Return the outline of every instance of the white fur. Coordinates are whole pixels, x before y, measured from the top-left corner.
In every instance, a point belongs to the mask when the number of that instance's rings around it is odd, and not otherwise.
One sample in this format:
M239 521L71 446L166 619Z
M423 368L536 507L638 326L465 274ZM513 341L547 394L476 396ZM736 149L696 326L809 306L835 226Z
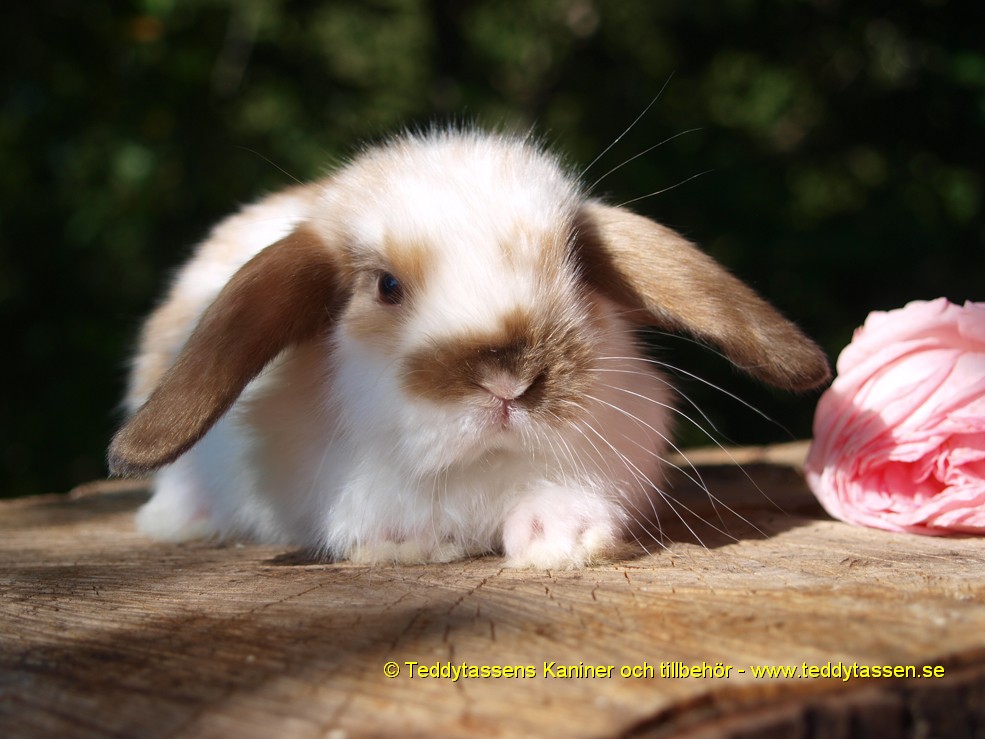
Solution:
M555 160L522 141L496 136L448 133L403 140L369 151L324 182L267 198L222 223L179 275L168 302L182 305L188 319L175 331L148 339L154 350L175 357L199 318L231 275L255 254L305 220L331 240L369 254L380 253L387 239L426 244L435 257L424 294L415 303L396 346L385 349L361 342L342 318L327 338L285 351L252 382L227 414L189 451L155 476L153 498L139 513L139 528L158 539L177 540L207 536L251 539L310 547L357 561L435 562L501 550L512 567L577 567L607 552L632 523L654 518L661 457L669 431L669 394L665 381L644 368L630 325L620 319L618 309L596 296L607 321L592 337L597 369L579 421L546 423L517 410L511 430L498 430L483 400L443 404L408 397L399 380L400 359L430 341L474 330L493 330L516 307L537 311L586 299L572 269L549 276L536 268L544 240L566 229L584 196ZM128 405L134 411L146 400L146 366L150 348L137 357ZM587 313L575 307L570 319L584 322Z

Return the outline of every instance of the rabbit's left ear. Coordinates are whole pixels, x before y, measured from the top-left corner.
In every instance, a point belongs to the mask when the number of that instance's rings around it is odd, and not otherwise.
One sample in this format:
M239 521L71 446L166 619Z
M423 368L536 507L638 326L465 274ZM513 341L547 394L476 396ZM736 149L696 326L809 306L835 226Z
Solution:
M676 232L623 208L608 206L592 201L584 205L577 224L576 251L585 279L609 298L629 309L632 320L688 333L720 350L739 368L757 378L783 389L804 390L816 387L830 378L829 363L820 348L757 294Z
M202 317L175 362L146 401L115 436L109 450L109 466L113 474L134 475L150 472L175 460L198 441L233 404L247 384L283 349L314 337L328 328L343 306L348 293L342 256L309 228L303 226L261 251L234 274Z

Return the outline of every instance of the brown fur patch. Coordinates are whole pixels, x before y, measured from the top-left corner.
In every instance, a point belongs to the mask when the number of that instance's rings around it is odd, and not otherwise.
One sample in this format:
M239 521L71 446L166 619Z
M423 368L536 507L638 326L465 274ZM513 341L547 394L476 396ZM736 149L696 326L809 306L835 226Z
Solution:
M806 390L826 382L830 376L827 359L818 347L755 292L675 232L628 210L591 203L585 205L578 221L576 255L586 280L612 299L630 309L635 320L689 333L722 350L737 367L760 379L785 389Z
M387 263L384 267L398 278L408 291L420 292L424 289L434 258L432 252L425 243L402 242L388 236L384 245L384 256Z
M522 222L514 224L511 235L502 241L500 245L504 261L509 267L523 269L537 269L544 274L553 275L564 264L568 250L567 234L560 231L551 231L547 233L537 230ZM520 257L524 252L536 255L532 263L522 264ZM518 245L526 245L525 249L518 248Z
M473 333L438 342L415 352L406 360L403 370L403 385L409 393L437 403L459 402L472 398L481 401L489 398L489 392L483 388L483 383L494 377L505 375L530 384L526 391L514 401L533 415L566 418L584 402L584 394L590 386L589 370L594 356L590 339L586 336L591 330L568 319L532 314L523 310L517 310L503 317L499 330L489 333Z
M330 249L318 235L303 226L256 255L231 278L205 313L172 367L167 372L148 400L115 436L110 449L110 466L114 473L131 475L148 472L176 459L202 437L234 402L244 388L283 348L310 339L332 323L347 298L345 267L336 251Z
M382 257L367 253L357 255L358 270L355 276L353 295L346 312L345 323L351 334L371 345L383 349L391 347L398 341L406 313L412 308L416 296L423 292L435 256L425 244L399 242L392 238L386 238ZM402 303L392 305L381 303L378 297L378 280L381 272L389 272L397 278L403 289Z

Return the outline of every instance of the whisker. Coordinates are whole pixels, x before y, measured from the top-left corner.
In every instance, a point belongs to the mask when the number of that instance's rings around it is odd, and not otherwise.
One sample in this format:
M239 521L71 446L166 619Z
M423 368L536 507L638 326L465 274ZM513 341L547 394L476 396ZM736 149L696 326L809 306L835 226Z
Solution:
M659 526L659 516L653 503L647 494L646 498L653 511L652 517L640 510L633 499L624 493L620 494L624 504L624 509L643 532L650 535L652 539L666 549L669 549L662 543L662 528L659 538L647 529L646 522L652 521ZM641 472L637 475L638 469L634 471L635 466L620 452L597 430L590 424L586 422L586 427L607 444L616 456L624 465L644 491L649 487L659 490L646 475ZM580 427L575 428L595 450L602 457L601 451ZM635 540L647 554L651 553L644 543L636 535L635 531L629 530ZM631 506L639 516L635 515L627 506Z
M793 438L792 434L783 426L749 403L730 392L694 374L670 364L649 358L633 357L602 357L598 359L630 359L644 362L667 368L679 372L723 393L777 426ZM742 473L744 476L762 497L780 510L783 510L762 489L743 466L738 462L727 448L705 429L686 416L682 414L714 443ZM707 419L707 417L689 397L679 389L675 388L676 392L698 410L701 415ZM708 421L712 428L719 433L714 424ZM680 455L686 459L686 455L675 449Z
M616 405L592 396L586 396L596 401L603 404L628 417L643 427L647 428L655 434L675 452L682 457L687 458L669 437L624 409ZM653 456L661 463L673 467L682 473L693 483L699 487L711 497L711 493L694 464L690 465L697 479L693 477L685 470L659 455L654 451L643 446L635 440L631 440L644 451Z
M681 136L702 130L700 126L682 131L667 138L660 142L649 147L626 160L611 169L594 181L587 189L591 192L605 179L612 174L631 162L668 143Z
M579 424L573 423L569 426L575 429L593 449L598 457L595 466L600 474L604 472L598 467L599 463L604 463L607 469L608 474L608 478L614 478L615 474L606 457L598 447L591 439L587 437Z
M699 405L672 383L658 373L623 369L611 369L593 368L592 372L613 372L647 377L654 378L686 401L698 412L716 436L722 434L710 417L701 409ZM673 404L660 404L662 406L681 415L685 415ZM711 437L707 430L696 423L688 417L684 416L684 418L694 424L696 428ZM659 402L652 399L641 396L652 402ZM617 386L607 385L616 389Z
M699 535L675 506L678 506L691 516L709 526L718 533L734 542L739 542L738 538L721 528L708 521L694 510L686 505L681 501L660 491L664 503L676 514L678 518L688 531L702 547L707 550L708 546L704 542Z
M694 472L698 479L696 480L685 470L678 466L664 459L651 450L641 446L643 450L651 454L661 461L675 468L687 477L690 481L699 486L702 491L707 495L723 526L725 526L724 520L722 520L721 515L717 510L716 505L720 505L748 525L749 525L759 533L765 537L765 533L763 532L750 521L729 506L712 493L704 482L695 466L688 460L688 464ZM616 405L588 395L596 402L600 402L618 412L622 413L637 423L650 429L674 450L678 454L687 461L687 456L668 438L649 424L643 421L633 414ZM746 470L736 463L736 465L741 469L747 478L761 494L763 492L751 477ZM734 536L719 528L709 523L715 530L732 539L737 541ZM724 446L718 444L734 462L736 461ZM658 489L665 500L670 500L669 496ZM631 391L625 391L645 399L652 400ZM684 509L693 514L700 518L695 512L686 507ZM675 501L679 504L683 506L679 501Z
M665 188L619 203L617 207L624 207L630 204L667 192L685 184L699 177L714 171L712 168L695 174L675 184Z
M590 423L586 423L586 427L602 440L612 451L634 478L636 482L644 492L649 488L656 490L662 497L664 493L652 480L596 429ZM651 505L652 518L639 509L632 500L623 494L623 499L634 507L640 515L649 520L659 521L659 513L653 503L652 499L647 495L647 500ZM586 438L600 455L601 453L591 440ZM646 530L641 520L636 519L637 523Z
M600 153L592 161L588 166L583 169L580 175L582 177L626 135L628 134L653 106L661 96L669 83L673 77L674 72L671 72L660 89L651 101L646 107L629 126Z
M299 185L307 184L301 180L273 161L268 157L253 149L242 145L236 145L236 148L252 154L256 156L272 166Z
M604 360L633 360L655 365L686 376L722 393L755 413L765 420L779 427L788 433L791 433L777 422L762 411L733 393L697 375L674 365L651 358L645 357L632 357L604 356L597 359Z
M726 526L718 507L720 506L765 538L768 535L751 521L714 494L707 488L703 488L722 526ZM745 469L737 463L725 447L720 446L726 453L756 490L772 503L772 501L751 477ZM688 461L688 465L693 469L695 468L694 464L689 460L684 452L678 452L682 457ZM670 462L670 466L680 470L678 466ZM735 538L728 534L734 541Z
M629 527L628 532L640 547L648 555L652 553L636 533L637 528L665 548L662 542L662 532L659 536L649 530L645 523L651 519L639 509L631 498L623 494L621 496L625 503L633 507L636 513L624 504L623 509L636 526ZM603 453L577 422L567 422L562 425L575 430L596 453L588 456L596 472L603 479L610 479L615 477L608 460L608 456ZM589 483L595 476L591 475L583 460L579 459L569 443L563 436L550 434L546 439L555 450L558 444L563 445L563 455L577 474L581 475L585 483ZM661 532L658 516L654 512L653 521ZM625 465L626 459L613 447L614 452ZM549 410L549 415L561 422L560 417ZM607 477L600 466L603 462L608 469ZM592 432L604 439L593 427ZM647 479L647 484L653 484Z
M445 486L444 491L444 498L447 499L447 473L442 471L432 476L431 507L430 512L432 535L436 544L439 540L439 535L437 517L437 510L439 505L441 505L441 496L439 496L438 489L439 476L444 479Z

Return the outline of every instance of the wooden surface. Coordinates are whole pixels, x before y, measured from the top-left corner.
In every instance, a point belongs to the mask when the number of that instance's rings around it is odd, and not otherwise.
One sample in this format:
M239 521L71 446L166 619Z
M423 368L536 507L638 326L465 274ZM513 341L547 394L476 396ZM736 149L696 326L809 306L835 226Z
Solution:
M162 545L145 540L132 529L132 515L147 493L135 483L98 483L70 494L0 502L0 736L211 736L220 737L491 736L652 737L675 736L984 736L985 727L985 539L919 537L856 528L828 519L809 495L796 469L804 446L736 451L745 473L716 454L693 453L707 486L743 518L719 508L720 520L705 494L679 483L674 494L715 527L689 516L686 524L665 520L663 544L627 548L623 560L581 571L523 572L503 570L495 557L436 566L367 567L309 562L290 550L256 546ZM942 667L944 677L896 679L755 678L751 666L830 663ZM532 666L533 678L410 678L409 661L423 665ZM729 678L659 677L660 664L675 662L731 666ZM550 677L543 663L614 666L610 677ZM654 666L655 677L620 677L621 666ZM397 662L402 673L392 680L383 674L387 661Z

